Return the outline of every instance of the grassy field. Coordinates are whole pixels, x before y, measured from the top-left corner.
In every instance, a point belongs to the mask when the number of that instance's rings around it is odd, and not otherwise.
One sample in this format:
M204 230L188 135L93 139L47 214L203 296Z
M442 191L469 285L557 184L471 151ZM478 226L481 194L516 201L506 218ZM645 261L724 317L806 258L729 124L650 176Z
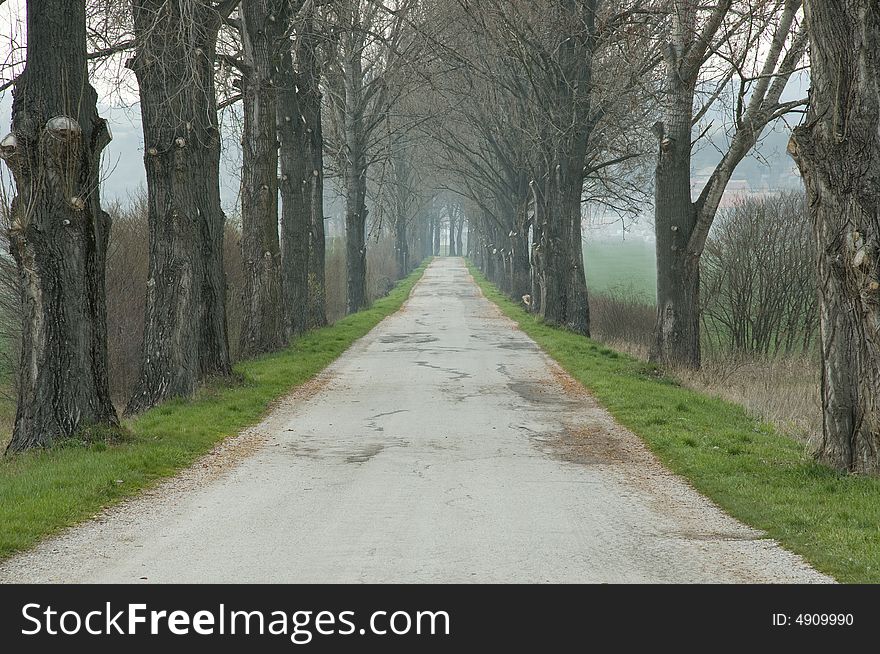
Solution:
M471 268L475 278L492 301L593 394L619 422L641 437L665 464L734 517L765 532L788 549L803 556L817 568L843 582L880 583L880 479L840 474L813 461L802 445L749 416L744 407L683 388L661 374L656 368L607 348L584 337L543 324L501 295L479 272Z
M70 442L50 450L38 451L0 459L0 559L32 545L41 538L91 516L102 507L110 505L186 467L220 441L259 421L272 402L308 380L343 353L352 343L401 306L424 270L424 265L395 287L389 295L375 302L371 308L349 316L328 327L308 333L283 351L237 364L237 380L208 385L193 400L172 400L125 423L129 436L120 444Z
M623 240L600 240L588 238L584 246L585 269L588 288L591 292L616 295L632 295L648 303L654 304L656 295L656 282L655 245L641 239Z

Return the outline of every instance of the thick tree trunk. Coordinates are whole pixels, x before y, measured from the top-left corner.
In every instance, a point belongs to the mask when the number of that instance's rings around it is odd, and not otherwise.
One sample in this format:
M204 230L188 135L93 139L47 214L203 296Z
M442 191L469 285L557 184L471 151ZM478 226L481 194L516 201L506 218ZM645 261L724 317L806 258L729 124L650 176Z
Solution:
M435 216L433 220L432 253L435 257L441 255L441 246L442 240L441 236L442 228L442 224L439 216Z
M281 259L283 302L283 328L286 341L308 329L309 251L312 228L313 165L312 160L311 130L304 121L300 101L301 94L290 51L285 46L277 76L277 127L279 140L280 188L282 206L281 217Z
M283 344L280 262L280 247L278 233L278 145L276 125L276 91L273 84L273 78L279 64L278 49L284 27L284 21L270 19L277 3L267 0L243 0L240 9L242 44L245 72L242 82L243 105L241 211L242 215L242 257L244 265L245 283L243 298L244 313L240 339L241 356L250 356L279 349Z
M464 228L465 218L463 212L458 219L457 226L456 247L455 256L463 256L463 244L462 240Z
M27 1L27 65L16 83L12 114L12 134L0 143L0 155L11 169L16 186L9 231L10 248L18 268L23 317L17 412L9 451L14 452L37 446L47 446L92 424L117 425L118 421L108 392L104 274L110 218L100 207L100 154L110 139L106 123L96 112L96 93L87 80L85 3L68 0Z
M690 176L691 154L691 130L694 96L693 86L679 77L678 66L671 62L668 66L665 95L664 120L655 127L659 141L659 151L655 174L655 218L657 285L657 314L651 360L659 363L700 367L699 295L699 258L694 256L688 246L696 224L696 212L691 196Z
M150 248L141 375L126 409L128 414L142 411L174 396L191 396L201 379L209 375L230 373L225 310L225 282L223 264L223 232L225 217L221 209L219 186L220 138L214 87L214 51L221 18L208 7L194 6L195 13L182 13L176 4L161 12L162 0L138 0L134 4L134 25L138 40L137 54L128 64L136 74L139 85L145 148ZM198 21L197 41L185 37L190 29L186 21ZM191 66L180 66L181 61L193 62Z
M880 475L880 271L880 74L880 14L874 1L858 0L846 3L806 2L805 11L811 42L811 102L806 125L795 130L789 146L805 181L816 243L820 310L820 336L822 371L823 432L813 444L819 460L841 470Z
M547 175L550 181L545 185L539 206L539 223L540 242L533 254L537 257L538 269L537 277L540 289L537 310L546 322L589 336L589 314L588 299L582 255L580 198L582 185L580 169L574 162L566 166L560 165L554 167L555 172Z

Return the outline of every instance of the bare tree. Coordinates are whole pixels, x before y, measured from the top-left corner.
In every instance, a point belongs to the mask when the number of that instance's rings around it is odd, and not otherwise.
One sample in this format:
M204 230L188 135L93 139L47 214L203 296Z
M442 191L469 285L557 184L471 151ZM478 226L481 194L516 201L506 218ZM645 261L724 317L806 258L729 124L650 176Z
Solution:
M220 139L214 77L216 42L221 23L234 9L238 1L184 0L172 3L161 0L131 0L137 54L127 63L138 79L145 148L150 236L150 256L141 376L126 410L130 413L144 410L172 396L191 396L200 380L210 375L230 373L226 324L223 255L224 214L221 208L219 187Z
M816 246L820 308L821 394L823 410L823 431L814 444L818 459L836 468L857 473L880 474L880 266L880 111L880 14L875 1L855 0L848 2L805 2L806 21L810 37L812 85L807 123L795 130L789 146L805 181Z
M408 31L410 15L416 8L417 0L401 0L392 8L370 0L346 0L334 6L335 20L332 55L325 68L330 109L329 133L325 132L328 151L332 156L345 193L346 211L346 254L348 313L355 312L366 306L366 246L368 171L377 141L383 137L382 130L390 110L405 92L406 86L398 73L412 57L418 43Z
M766 125L802 104L806 100L782 101L782 95L789 79L798 67L806 46L806 36L797 19L802 0L763 0L757 3L717 0L707 4L691 0L672 0L671 23L664 54L666 73L661 96L662 118L654 127L659 142L655 186L655 225L657 256L657 321L651 360L693 367L700 365L700 260L707 237L727 185L737 165L755 145ZM735 79L739 83L728 147L696 200L691 199L691 156L694 124L700 120ZM711 90L702 108L695 107L697 88L708 79Z
M85 3L68 0L27 1L27 65L15 83L12 132L0 142L0 155L12 171L17 194L12 204L8 230L10 246L18 268L23 320L17 411L13 435L7 451L14 452L37 446L46 446L89 425L118 425L118 420L110 398L107 375L106 322L104 276L110 219L100 206L99 171L101 152L111 138L107 124L96 112L97 95L87 78L86 25Z

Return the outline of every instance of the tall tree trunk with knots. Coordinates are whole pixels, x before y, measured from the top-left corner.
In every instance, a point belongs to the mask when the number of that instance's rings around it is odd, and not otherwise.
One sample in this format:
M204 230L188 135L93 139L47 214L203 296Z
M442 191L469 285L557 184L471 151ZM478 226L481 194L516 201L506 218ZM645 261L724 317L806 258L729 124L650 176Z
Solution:
M309 250L312 228L312 201L313 175L309 128L303 115L302 94L289 47L285 46L281 56L277 77L277 126L279 141L281 212L281 271L283 295L283 325L285 340L301 334L308 328Z
M162 0L134 0L132 5L137 47L135 57L127 63L138 79L144 137L150 247L141 374L127 408L127 414L142 411L170 397L192 395L201 379L211 375L225 375L231 373L225 309L226 289L223 262L224 215L221 208L219 184L220 136L214 87L214 57L221 16L212 4L196 1L169 4Z
M809 112L805 124L794 131L789 148L805 181L816 246L820 306L821 388L823 431L814 444L818 460L844 471L880 475L880 277L880 6L873 0L806 1L805 12L810 37L812 86Z
M239 10L243 57L242 97L243 107L241 206L242 218L242 255L245 277L243 301L244 314L240 338L240 350L243 357L278 350L285 342L282 313L281 251L278 230L278 138L276 126L276 76L280 63L281 42L288 23L281 18L288 14L287 0L242 0Z
M0 142L0 154L12 172L17 192L12 204L8 236L13 257L17 263L23 319L17 410L12 438L7 451L18 452L32 447L47 446L90 425L118 425L118 420L110 398L107 374L106 325L104 276L110 218L100 207L99 173L101 152L111 138L107 125L96 111L97 94L87 80L85 3L68 0L28 0L27 5L27 65L16 83L12 114L12 133Z
M304 141L300 147L307 148L310 156L311 175L309 184L310 194L310 222L311 228L308 257L308 326L313 328L326 325L325 254L325 241L323 189L324 172L322 110L322 93L320 89L321 71L318 53L320 33L316 30L313 9L304 18L297 38L295 52L295 63L298 73L299 96L305 129Z

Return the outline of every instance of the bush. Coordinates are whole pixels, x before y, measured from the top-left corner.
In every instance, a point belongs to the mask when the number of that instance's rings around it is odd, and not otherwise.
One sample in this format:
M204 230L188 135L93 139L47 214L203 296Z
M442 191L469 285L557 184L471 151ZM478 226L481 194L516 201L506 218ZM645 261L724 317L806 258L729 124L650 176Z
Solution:
M721 213L707 242L702 264L703 321L709 344L744 354L761 355L790 354L809 350L817 331L817 299L811 229L804 207L803 192L788 192L760 199L748 199Z

